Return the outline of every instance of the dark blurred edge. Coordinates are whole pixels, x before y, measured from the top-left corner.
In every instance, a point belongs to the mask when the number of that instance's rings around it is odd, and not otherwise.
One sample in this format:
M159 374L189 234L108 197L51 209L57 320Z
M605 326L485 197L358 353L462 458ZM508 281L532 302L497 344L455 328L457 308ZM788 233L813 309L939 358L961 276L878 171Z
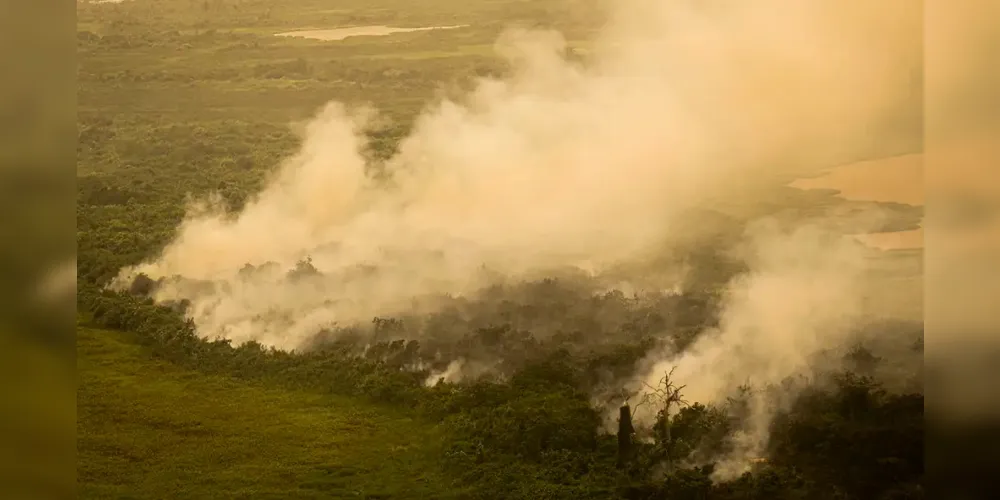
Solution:
M3 498L59 498L75 496L73 356L75 296L64 289L44 301L38 287L47 275L73 259L75 251L75 0L0 0L0 51L4 75L0 82L0 231L0 366L5 393L0 398L0 490ZM938 65L940 56L928 55L925 116L928 178L936 178L951 167L934 154L935 145L958 135L966 123L989 135L1000 121L993 114L1000 103L994 92L1000 90L995 74L987 74L986 61L996 62L999 54L983 51L1000 47L990 43L1000 11L993 0L925 0L926 43L930 54L963 55L978 54L969 60L968 86L957 100L936 88L950 70ZM983 411L961 420L948 405L935 403L936 395L944 396L960 386L985 386L991 389L974 392L982 399L996 399L1000 357L987 352L980 371L968 370L929 392L927 463L933 498L989 498L1000 466L1000 430L995 413ZM963 303L938 292L932 279L928 284L928 337L955 335L954 326L935 322L935 314L950 315ZM957 263L952 256L938 256L934 249L943 234L928 226L927 245L929 263L941 269ZM968 362L972 349L950 356L936 356L929 344L931 363L947 373ZM966 29L945 31L941 24L957 18L973 24ZM974 350L1000 352L1000 343L990 330L984 335L993 340ZM995 262L988 259L978 264L985 267L977 276L991 276ZM971 184L988 185L995 179L970 180ZM996 408L996 401L982 401L981 408ZM929 217L933 217L934 202L928 202ZM998 166L998 158L983 158Z
M0 325L0 382L4 385L0 401L0 498L75 498L75 391L73 386L75 358L75 148L76 135L75 0L0 0L0 167Z
M955 216L953 200L974 201L985 207L1000 200L1000 148L988 145L1000 137L1000 57L1000 2L993 0L925 0L925 184L927 195L925 323L926 327L927 397L926 466L930 498L967 499L993 498L998 489L1000 465L1000 311L1000 249L996 237L1000 230L1000 211L993 212L992 217Z

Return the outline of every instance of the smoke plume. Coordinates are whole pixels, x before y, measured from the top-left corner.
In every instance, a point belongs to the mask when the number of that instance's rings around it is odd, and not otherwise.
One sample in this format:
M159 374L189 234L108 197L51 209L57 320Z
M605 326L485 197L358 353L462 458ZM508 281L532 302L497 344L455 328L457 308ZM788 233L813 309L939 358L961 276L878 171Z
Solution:
M733 438L734 450L718 464L716 475L723 479L731 479L746 471L752 459L765 455L770 422L796 389L785 382L795 376L812 374L812 365L823 351L846 344L862 319L863 307L861 295L865 253L858 242L836 237L812 227L802 227L787 231L769 224L754 227L745 250L750 272L732 281L726 292L719 326L702 333L693 344L680 352L655 352L647 358L645 376L634 383L634 390L656 387L666 372L673 380L685 386L681 395L687 400L722 406L740 386L756 389L747 394L748 412L744 425ZM649 426L656 417L657 406L642 406L636 416L637 422Z
M420 116L392 159L375 166L363 156L365 128L378 113L330 103L304 128L302 148L278 169L272 181L238 213L227 213L209 200L191 209L174 240L153 260L122 271L119 284L138 273L165 279L156 290L157 301L189 300L188 312L202 336L263 343L285 349L302 348L319 330L438 307L440 297L467 295L499 282L535 278L558 269L579 268L596 275L661 258L702 237L701 210L772 206L774 190L800 173L900 147L900 138L912 130L921 56L920 5L909 1L742 1L629 0L616 3L586 62L569 62L563 37L552 31L510 30L497 41L497 53L510 62L512 73L504 79L483 79L463 99L436 101ZM656 381L667 366L676 366L688 399L715 403L748 378L758 383L776 382L805 368L810 355L844 338L858 312L865 260L856 247L823 233L814 222L801 227L752 226L738 255L750 271L728 286L721 323L682 352L658 351L648 358L639 380ZM457 379L464 362L457 361L431 379ZM766 425L759 425L747 453L758 452Z

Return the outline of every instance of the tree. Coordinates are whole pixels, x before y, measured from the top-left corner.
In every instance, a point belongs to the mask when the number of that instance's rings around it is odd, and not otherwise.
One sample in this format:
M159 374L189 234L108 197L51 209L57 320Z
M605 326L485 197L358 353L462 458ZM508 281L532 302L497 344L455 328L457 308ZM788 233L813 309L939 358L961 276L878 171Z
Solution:
M321 274L313 264L311 257L307 257L307 258L298 262L295 268L287 273L287 278L293 282L304 278L311 277L320 276Z
M644 393L641 404L650 404L658 409L654 433L658 446L664 453L664 457L668 463L672 461L669 451L672 440L671 431L671 416L670 412L672 407L688 407L689 403L683 399L681 392L687 385L676 386L671 378L677 367L673 367L661 378L656 386L644 383L648 391Z
M634 433L634 428L631 419L630 406L626 403L620 407L619 422L619 426L617 434L618 446L618 466L623 467L629 462L633 451L632 440Z

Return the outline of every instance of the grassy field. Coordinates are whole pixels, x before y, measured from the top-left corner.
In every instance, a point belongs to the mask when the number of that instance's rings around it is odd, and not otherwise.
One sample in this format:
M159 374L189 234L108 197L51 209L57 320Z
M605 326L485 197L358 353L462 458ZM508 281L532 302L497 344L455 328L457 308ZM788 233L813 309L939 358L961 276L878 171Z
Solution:
M78 327L79 390L78 399L79 496L85 498L443 498L461 493L450 488L448 479L438 470L441 437L435 426L416 420L398 408L378 407L351 399L317 395L243 383L186 370L151 358L126 333Z

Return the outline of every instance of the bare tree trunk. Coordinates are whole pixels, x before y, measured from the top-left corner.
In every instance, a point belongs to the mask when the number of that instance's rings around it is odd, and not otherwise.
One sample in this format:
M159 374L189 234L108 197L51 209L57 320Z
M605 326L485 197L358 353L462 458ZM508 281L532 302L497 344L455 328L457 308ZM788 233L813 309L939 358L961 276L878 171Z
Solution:
M620 407L619 426L617 435L618 441L618 463L619 467L625 466L631 458L633 450L633 445L632 438L634 431L631 418L630 408L627 404Z
M665 458L668 464L671 464L670 446L672 441L670 416L668 412L668 408L664 408L662 420L658 423L659 429L660 445L665 454Z

